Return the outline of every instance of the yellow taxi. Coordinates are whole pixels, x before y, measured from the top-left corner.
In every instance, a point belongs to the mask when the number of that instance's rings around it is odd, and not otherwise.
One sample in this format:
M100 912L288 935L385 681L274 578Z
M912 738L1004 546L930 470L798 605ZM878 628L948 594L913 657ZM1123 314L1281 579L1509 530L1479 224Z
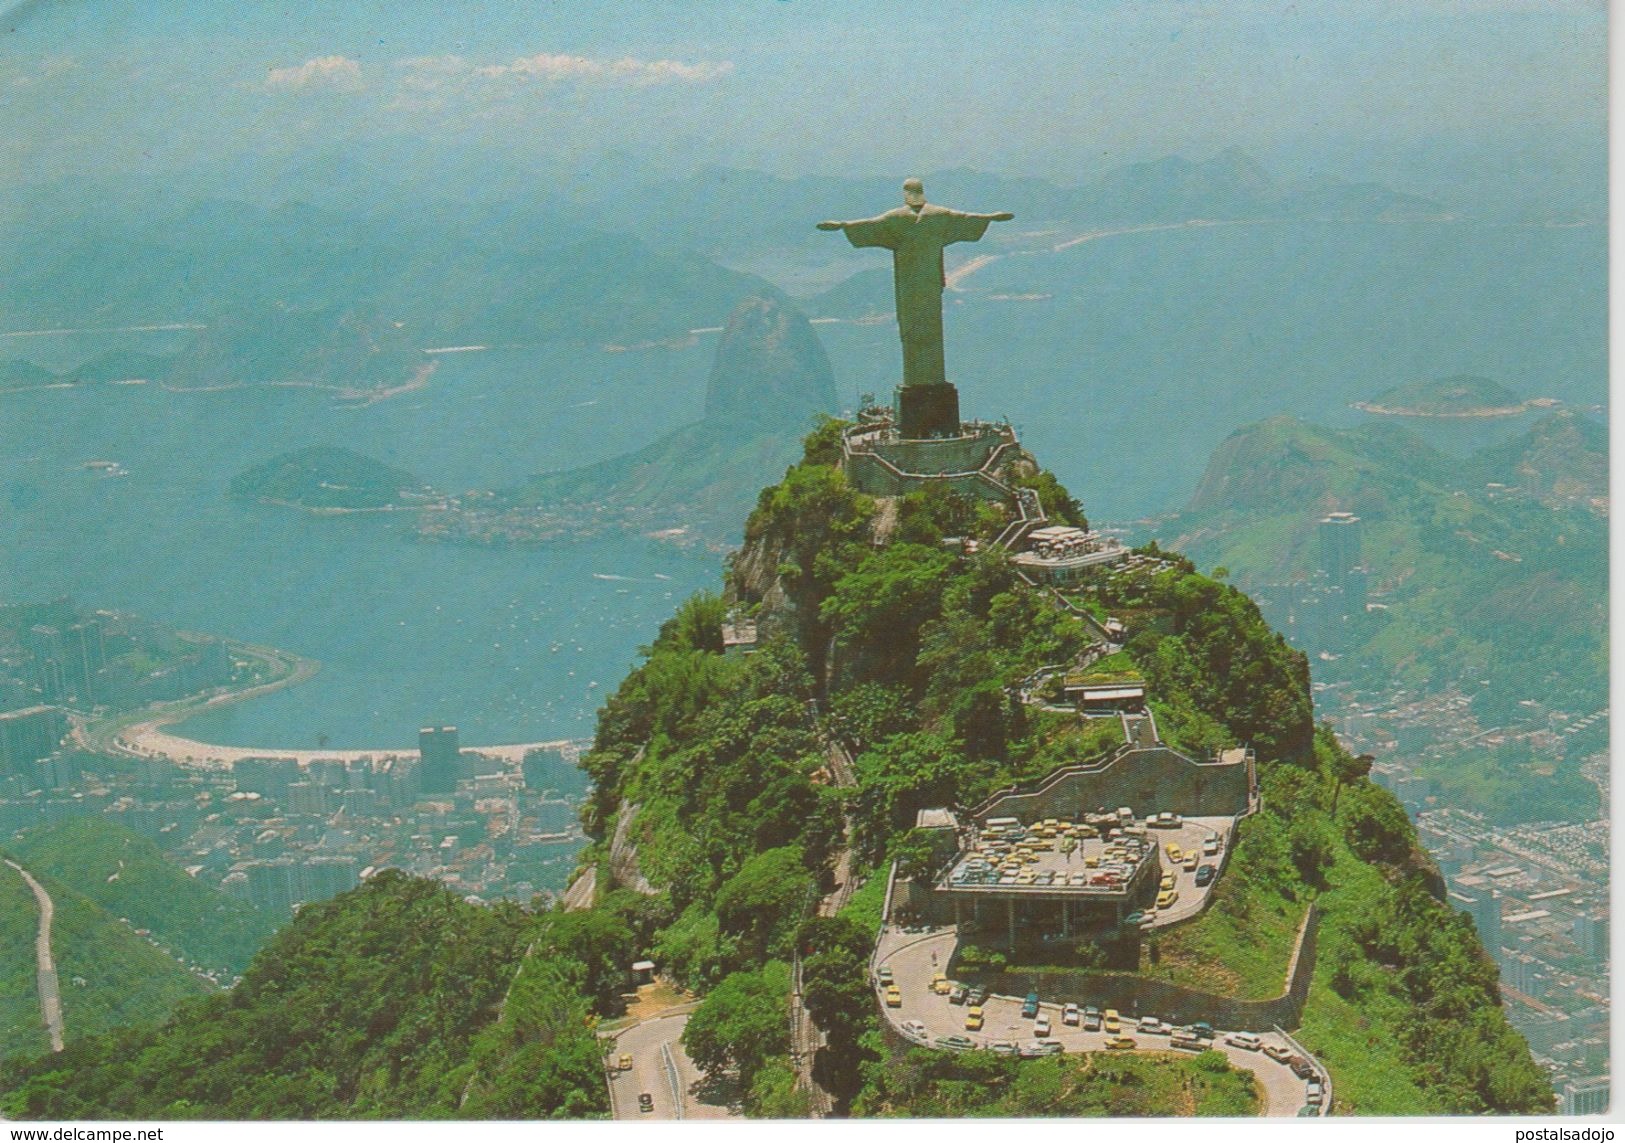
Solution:
M622 1053L618 1059L618 1068L622 1071L628 1071L632 1069L633 1065L633 1059L630 1054Z
M946 974L941 971L937 971L933 976L930 986L930 990L939 994L947 994L951 989Z
M967 1010L964 1023L965 1031L978 1031L983 1028L984 1020L983 1009L979 1006L972 1006Z
M1108 1050L1133 1050L1136 1046L1136 1041L1130 1037L1115 1035L1107 1038L1104 1043L1104 1047Z
M1172 906L1178 897L1177 890L1171 889L1163 889L1158 895L1156 902L1157 909L1164 910Z
M1171 873L1165 873L1161 878L1159 888L1164 891L1171 890L1175 888L1175 876Z
M894 984L887 987L885 994L885 1003L887 1007L894 1008L900 1008L902 1005L902 997L900 989Z
M1183 851L1179 845L1175 843L1168 843L1165 847L1166 853L1170 861L1177 863L1181 862L1184 857Z
M1085 866L1088 868L1098 868L1102 860L1099 855L1092 854L1085 857Z
M1121 1032L1120 1018L1117 1010L1108 1008L1104 1012L1102 1024L1102 1030L1108 1034L1115 1035Z

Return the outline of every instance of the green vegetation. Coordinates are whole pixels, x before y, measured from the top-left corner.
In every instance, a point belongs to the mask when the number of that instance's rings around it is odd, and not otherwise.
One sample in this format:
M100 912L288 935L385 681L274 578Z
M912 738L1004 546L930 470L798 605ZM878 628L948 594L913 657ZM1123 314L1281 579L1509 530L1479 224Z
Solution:
M1536 753L1525 739L1492 746L1475 743L1467 749L1431 751L1417 766L1418 773L1432 780L1442 804L1469 806L1496 824L1546 820L1566 820L1579 816L1577 808L1596 804L1597 787L1579 773L1579 764L1587 755L1570 749L1561 765Z
M414 487L419 483L412 475L341 447L314 446L280 455L245 470L231 479L228 492L233 496L268 501L319 510L344 509L348 510L377 509L400 504L401 490Z
M1468 375L1458 375L1445 378L1405 383L1385 390L1367 403L1374 411L1423 416L1461 416L1505 414L1521 411L1526 407L1525 401L1505 386L1488 378Z
M784 1057L789 1051L788 1011L791 972L783 962L769 961L758 970L735 972L712 990L687 1022L682 1036L685 1049L698 1066L709 1073L730 1067L736 1073L743 1088L750 1089L761 1072L771 1061Z
M584 969L569 957L532 956L516 980L531 921L511 904L489 909L468 905L440 886L387 871L354 891L304 909L256 958L236 989L184 1005L166 1022L76 1041L62 1054L11 1064L5 1072L4 1113L19 1118L282 1119L588 1114L603 1110L597 1050L579 996Z
M750 1115L801 1115L788 1021L792 975L798 971L807 1014L829 1039L812 1070L842 1109L866 1115L1249 1114L1258 1108L1253 1083L1216 1056L1009 1060L994 1056L888 1051L866 973L889 860L922 875L941 859L914 823L921 807L973 805L995 790L1113 750L1122 742L1117 721L1029 711L1012 691L1040 665L1077 662L1093 636L1053 595L1021 582L996 551L958 557L939 543L946 532L983 534L998 523L973 505L936 492L899 500L887 543L876 542L876 507L833 466L835 421L807 438L803 460L759 496L723 599L703 594L682 604L600 712L595 742L583 761L595 787L583 814L599 879L595 906L572 913L473 908L438 888L389 873L327 904L308 908L257 957L232 993L189 1005L167 1024L89 1041L74 1059L25 1063L8 1078L8 1112L27 1115L272 1116L587 1115L603 1110L590 1025L623 1013L626 965L648 955L676 982L703 993L683 1040L712 1083L732 1085ZM1093 581L1088 604L1124 618L1130 639L1107 669L1136 671L1149 682L1163 734L1194 755L1244 742L1257 752L1266 810L1245 823L1213 906L1203 918L1147 943L1143 972L1252 998L1280 992L1291 942L1312 899L1324 918L1303 1039L1330 1064L1344 1110L1397 1112L1541 1111L1551 1094L1500 1010L1493 971L1469 923L1429 894L1438 882L1401 810L1311 718L1307 662L1269 629L1248 597L1177 558ZM608 837L621 816L652 896L616 887ZM723 655L719 625L736 606L755 615L763 641L751 656ZM839 917L816 917L838 856L868 881ZM837 734L853 748L855 786L837 786L826 739ZM964 949L962 959L995 966L1006 951Z
M35 939L38 925L37 904L27 884L8 867L0 866L0 1038L7 1046L0 1054L43 1052L49 1047L49 1041L43 1026L36 981Z
M35 876L48 876L92 901L116 917L127 918L134 926L150 931L154 940L169 949L181 962L228 976L239 974L276 928L275 919L190 877L166 859L154 843L102 818L76 818L29 832L11 845L11 851Z
M115 915L45 873L31 870L53 900L52 951L58 974L66 1041L70 1047L107 1030L127 1024L162 1019L182 1001L208 993L212 986L151 944ZM21 877L8 867L0 866L0 966L0 1057L45 1047L36 982L35 939L39 920L35 899Z
M1259 1113L1259 1096L1251 1073L1232 1069L1221 1053L1211 1051L1192 1056L1181 1054L1093 1054L1018 1061L985 1053L955 1053L911 1049L884 1072L855 1108L856 1114L881 1116L1022 1118L1039 1117L1245 1116Z
M1329 507L1349 508L1364 520L1362 548L1372 593L1385 607L1350 619L1339 659L1317 668L1317 679L1377 692L1395 687L1436 692L1454 686L1473 696L1473 713L1488 727L1525 717L1520 701L1531 700L1563 710L1590 711L1607 704L1606 523L1593 502L1607 494L1607 430L1583 417L1560 413L1544 419L1518 438L1461 460L1445 456L1393 421L1340 432L1280 417L1239 430L1217 449L1197 490L1174 525L1190 539L1189 554L1205 565L1225 565L1240 585L1306 583L1319 564L1315 522ZM1541 796L1526 804L1528 816L1492 792L1491 804L1503 822L1569 814L1552 811L1581 790L1573 774L1540 779ZM1445 761L1435 772L1453 793L1467 787Z

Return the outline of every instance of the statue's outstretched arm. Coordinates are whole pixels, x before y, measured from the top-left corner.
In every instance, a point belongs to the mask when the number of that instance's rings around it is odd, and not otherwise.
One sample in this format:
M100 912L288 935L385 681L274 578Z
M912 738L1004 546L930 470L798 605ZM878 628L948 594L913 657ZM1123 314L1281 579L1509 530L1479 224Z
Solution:
M828 231L843 230L850 224L842 221L823 221L816 224L816 228L821 231Z

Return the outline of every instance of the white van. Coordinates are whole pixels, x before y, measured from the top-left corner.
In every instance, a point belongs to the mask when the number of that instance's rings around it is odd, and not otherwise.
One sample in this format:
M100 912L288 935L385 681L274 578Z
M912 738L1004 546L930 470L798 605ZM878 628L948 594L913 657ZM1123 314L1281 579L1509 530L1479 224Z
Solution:
M1262 1047L1262 1040L1256 1035L1249 1032L1233 1032L1225 1036L1225 1044L1251 1051L1259 1051Z

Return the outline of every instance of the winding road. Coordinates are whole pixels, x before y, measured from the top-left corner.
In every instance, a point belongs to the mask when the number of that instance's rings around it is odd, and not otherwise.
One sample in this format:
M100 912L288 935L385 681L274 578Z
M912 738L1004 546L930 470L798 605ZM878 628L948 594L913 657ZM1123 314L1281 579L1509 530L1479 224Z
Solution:
M61 1052L64 1048L64 1027L57 974L51 950L51 930L54 914L54 903L44 888L29 872L12 860L6 859L5 864L15 870L25 881L34 895L40 912L40 922L36 939L37 983L43 1022L49 1036L52 1052Z

